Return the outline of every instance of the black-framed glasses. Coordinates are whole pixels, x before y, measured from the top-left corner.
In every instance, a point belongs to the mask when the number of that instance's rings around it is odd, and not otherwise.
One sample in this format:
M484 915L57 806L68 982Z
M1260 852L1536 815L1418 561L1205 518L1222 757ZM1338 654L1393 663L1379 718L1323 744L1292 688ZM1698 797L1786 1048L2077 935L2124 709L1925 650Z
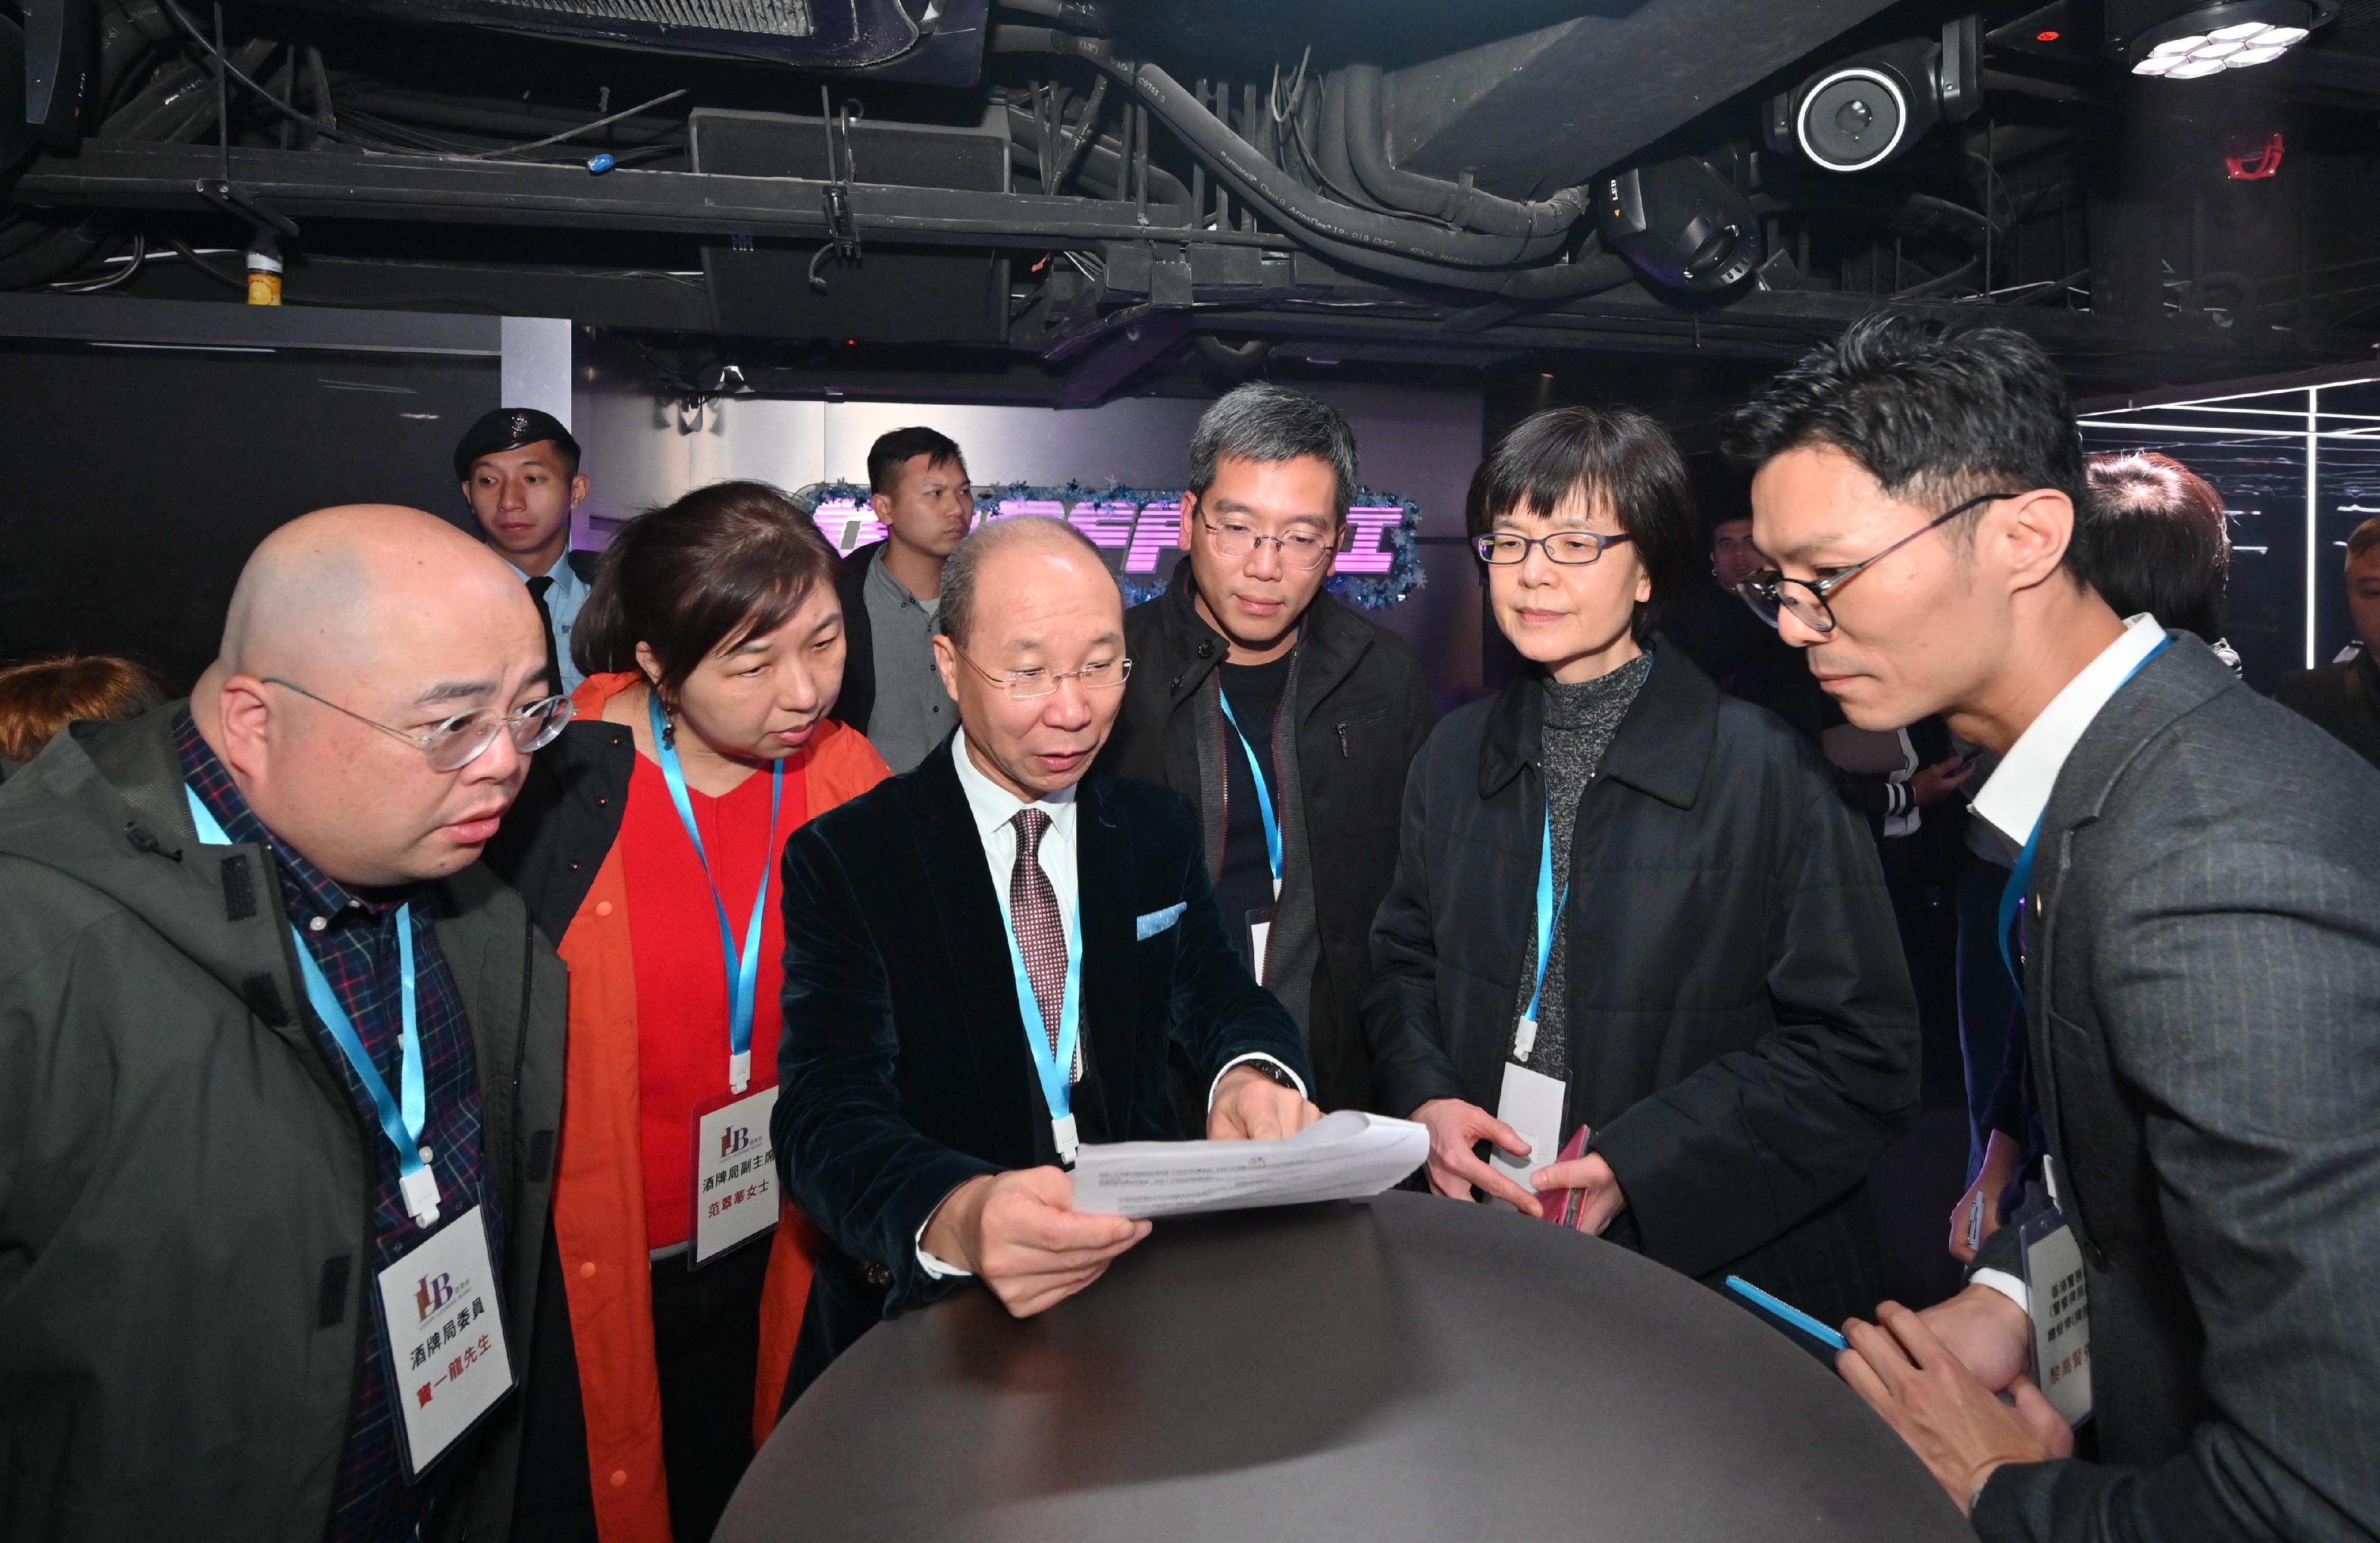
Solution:
M1473 546L1480 560L1492 565L1514 565L1524 562L1531 548L1542 548L1548 561L1562 565L1585 565L1597 562L1608 547L1633 540L1626 533L1603 533L1589 531L1559 531L1541 538L1526 538L1514 533L1499 531L1475 537Z
M984 668L953 643L953 651L973 669L996 685L1002 686L1012 699L1024 700L1041 699L1055 694L1063 679L1077 679L1087 690L1122 687L1129 677L1133 662L1128 658L1098 661L1075 670L1054 672L1039 666L998 674Z
M1772 570L1745 580L1736 588L1739 594L1761 618L1774 627L1779 624L1781 612L1790 611L1802 624L1821 634L1830 634L1837 625L1828 598L1859 573L1923 536L1990 502L2022 495L2003 492L1982 494L1961 504L1864 560L1821 578L1807 580L1787 577Z
M1234 561L1247 560L1263 542L1273 543L1284 566L1307 573L1322 565L1334 553L1344 549L1352 529L1342 522L1334 537L1309 529L1293 529L1283 535L1266 534L1228 515L1220 524L1207 517L1202 505L1197 516L1220 555Z
M516 748L525 755L550 743L576 715L576 706L565 696L547 697L508 713L484 707L443 719L423 735L395 728L318 695L283 677L264 677L265 684L279 686L422 748L433 771L449 773L465 768L492 747L499 734L509 731Z

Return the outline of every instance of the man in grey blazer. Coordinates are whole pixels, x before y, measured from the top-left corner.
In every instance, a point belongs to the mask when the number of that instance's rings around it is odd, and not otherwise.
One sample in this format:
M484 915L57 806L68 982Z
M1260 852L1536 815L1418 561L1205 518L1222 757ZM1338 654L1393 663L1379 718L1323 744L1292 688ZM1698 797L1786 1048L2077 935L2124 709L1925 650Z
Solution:
M1734 449L1753 466L1756 543L1781 569L1760 582L1785 640L1807 650L1813 674L1860 727L1886 729L1934 712L2004 758L1974 808L2029 853L2012 881L2028 905L2011 937L2054 1175L2087 1294L2032 1301L2013 1228L1994 1235L1966 1292L1923 1315L1887 1302L1874 1325L1853 1321L1838 1369L1926 1462L1986 1540L2347 1539L2380 1537L2380 776L2325 735L2246 688L2194 637L2116 614L2070 565L2077 521L2089 518L2081 448L2062 382L2035 344L2005 330L1937 337L1910 322L1876 319L1784 374L1732 424ZM2084 1300L2098 1463L2073 1460L2073 1432L2028 1377L2034 1308L2069 1324Z

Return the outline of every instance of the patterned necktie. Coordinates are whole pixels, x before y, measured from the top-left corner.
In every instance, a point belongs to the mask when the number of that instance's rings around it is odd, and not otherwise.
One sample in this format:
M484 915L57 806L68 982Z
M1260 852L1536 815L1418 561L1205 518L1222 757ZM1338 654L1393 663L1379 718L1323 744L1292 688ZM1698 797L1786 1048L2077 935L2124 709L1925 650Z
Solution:
M1039 1006L1052 1054L1058 1050L1066 980L1066 944L1054 889L1038 861L1038 847L1051 819L1042 808L1026 808L1013 817L1017 834L1017 850L1010 882L1010 914L1018 946Z
M548 672L553 692L560 693L564 688L552 616L546 595L555 582L550 574L528 578L526 583L540 617L545 642Z

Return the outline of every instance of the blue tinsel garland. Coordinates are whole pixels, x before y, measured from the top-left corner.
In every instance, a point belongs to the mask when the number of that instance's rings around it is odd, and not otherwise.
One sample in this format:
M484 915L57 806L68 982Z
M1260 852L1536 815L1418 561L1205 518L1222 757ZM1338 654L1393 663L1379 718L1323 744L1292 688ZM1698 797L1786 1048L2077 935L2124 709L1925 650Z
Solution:
M1390 563L1386 573L1337 573L1327 586L1341 601L1365 609L1378 609L1400 601L1427 582L1418 550L1418 507L1412 501L1358 487L1352 504L1357 510L1402 509L1402 518L1378 527ZM1079 504L1133 506L1139 511L1152 505L1178 506L1184 494L1178 490L1141 490L1122 486L1094 490L1072 482L1061 488L1016 483L976 488L975 498L978 519L994 515L1003 503L1026 502L1059 504L1070 518ZM847 482L816 483L799 490L796 496L812 507L847 502L865 511L869 495L866 488ZM1118 572L1117 577L1129 603L1139 603L1161 592L1167 580L1160 576ZM1178 551L1170 540L1162 550Z

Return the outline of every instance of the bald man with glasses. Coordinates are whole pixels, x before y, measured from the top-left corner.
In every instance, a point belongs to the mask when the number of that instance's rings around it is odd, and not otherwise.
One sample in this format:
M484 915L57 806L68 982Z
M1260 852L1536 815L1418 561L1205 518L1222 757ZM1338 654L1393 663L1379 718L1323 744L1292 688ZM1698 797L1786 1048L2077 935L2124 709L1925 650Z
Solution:
M569 716L551 685L536 608L499 558L419 510L357 505L304 516L267 538L240 576L217 657L190 697L128 723L75 724L0 792L0 1537L54 1538L385 1539L509 1534L522 1345L507 1338L535 1294L562 1089L565 976L518 900L477 863L540 747Z

